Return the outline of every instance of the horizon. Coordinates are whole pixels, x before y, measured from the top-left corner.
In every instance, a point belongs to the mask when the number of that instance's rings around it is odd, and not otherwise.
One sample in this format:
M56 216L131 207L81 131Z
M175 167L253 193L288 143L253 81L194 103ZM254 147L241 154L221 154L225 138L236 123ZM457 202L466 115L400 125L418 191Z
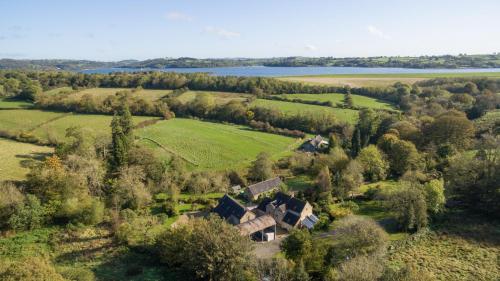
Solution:
M340 1L317 1L313 3L304 1L256 1L249 3L224 0L217 3L151 0L138 2L134 0L101 2L95 1L74 1L70 3L60 0L55 0L43 3L32 0L0 3L0 10L7 11L0 21L0 57L10 59L54 59L99 61L144 60L158 58L174 58L187 57L200 59L217 58L235 59L240 58L317 57L349 58L354 57L408 57L471 54L492 54L500 51L500 34L495 26L500 26L500 19L495 15L500 7L499 1L485 0L475 2L446 0L438 2L427 0L416 3L387 0L383 4L365 0L347 3Z
M490 53L481 53L465 54L467 53L451 54L427 55L425 54L412 56L408 55L396 55L352 56L339 57L331 56L284 56L262 57L195 57L191 56L173 57L154 57L142 59L130 58L123 59L117 60L95 60L91 59L57 58L16 58L0 57L0 60L8 60L31 61L35 61L44 60L49 61L53 60L72 61L88 61L93 62L114 63L124 61L145 61L159 59L185 59L208 60L237 60L252 59L259 60L287 58L295 58L299 57L306 58L326 58L341 59L358 58L363 59L376 58L391 57L400 58L409 57L413 58L424 57L456 56L479 56L496 55L500 54L500 52L494 52Z

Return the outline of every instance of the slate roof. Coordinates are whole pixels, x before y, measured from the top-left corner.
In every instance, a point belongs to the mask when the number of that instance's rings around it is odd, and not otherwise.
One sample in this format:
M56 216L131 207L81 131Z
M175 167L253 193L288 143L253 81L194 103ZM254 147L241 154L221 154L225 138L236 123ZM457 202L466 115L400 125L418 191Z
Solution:
M261 182L248 186L248 189L250 193L254 196L271 190L274 188L278 187L282 182L280 178L276 176L276 178L269 179L265 181Z
M233 198L230 196L226 194L220 199L218 204L214 209L213 211L223 218L227 219L232 215L238 219L241 219L247 211L246 208Z
M287 204L287 209L295 212L300 213L302 212L306 204L306 202L293 197L289 199L286 204Z
M284 215L283 222L284 222L292 226L295 226L300 218L300 215L298 215L294 213L290 212L286 212L285 217Z
M267 197L263 199L259 204L257 208L258 209L264 212L266 212L266 207L269 203L273 201L271 198L270 198Z

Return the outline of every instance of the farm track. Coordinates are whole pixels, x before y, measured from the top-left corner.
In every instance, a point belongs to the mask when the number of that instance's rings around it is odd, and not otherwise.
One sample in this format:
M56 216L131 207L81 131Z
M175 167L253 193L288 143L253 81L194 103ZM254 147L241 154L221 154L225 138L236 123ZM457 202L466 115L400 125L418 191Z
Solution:
M66 113L59 116L57 116L41 123L36 125L28 130L27 132L31 132L30 133L43 126L55 121L71 115L74 113L72 112L68 113Z
M138 137L141 139L147 140L155 144L167 152L176 156L177 156L182 159L189 163L194 165L198 167L199 165L199 164L185 157L170 149L166 147L160 143L153 139L146 137Z

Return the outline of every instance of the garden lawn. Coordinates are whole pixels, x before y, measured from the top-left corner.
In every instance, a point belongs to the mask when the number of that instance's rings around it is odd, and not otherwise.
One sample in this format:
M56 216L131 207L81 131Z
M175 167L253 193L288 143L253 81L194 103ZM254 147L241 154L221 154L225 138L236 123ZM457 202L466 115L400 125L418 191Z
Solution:
M53 152L52 147L40 146L26 143L22 143L10 140L0 138L0 153L1 157L0 166L0 180L22 180L29 171L29 166L44 158L46 156Z
M264 151L270 153L274 159L287 155L299 145L299 141L293 138L272 134L254 131L245 126L229 125L186 119L177 118L167 121L161 121L153 125L137 130L136 135L143 138L142 142L156 149L161 153L173 154L190 163L197 169L224 170L244 167L256 158L257 154Z
M255 106L275 109L281 111L285 114L294 115L300 114L305 115L311 115L309 114L319 115L332 113L341 121L347 122L353 124L357 122L358 116L358 110L335 108L324 106L314 105L281 101L261 99L256 99L251 105Z
M286 94L281 96L285 97L289 99L300 99L310 101L317 101L326 102L328 101L335 105L338 103L342 104L344 99L345 95L340 93L330 93L326 94ZM357 95L352 95L353 102L354 106L360 107L364 107L378 109L386 109L388 110L393 109L392 105L386 102L377 100L373 98Z

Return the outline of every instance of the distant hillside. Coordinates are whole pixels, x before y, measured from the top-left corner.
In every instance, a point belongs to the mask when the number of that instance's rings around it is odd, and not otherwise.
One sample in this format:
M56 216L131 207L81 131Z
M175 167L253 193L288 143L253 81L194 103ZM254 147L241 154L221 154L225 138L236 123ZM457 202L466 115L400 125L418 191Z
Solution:
M437 56L403 57L398 56L392 57L343 58L325 57L291 57L269 58L217 58L199 59L186 57L176 58L160 58L141 61L133 60L128 60L113 62L105 62L85 60L26 60L0 59L0 69L57 70L63 70L76 71L85 69L106 68L112 67L123 68L149 68L153 69L170 68L190 68L213 67L258 66L281 67L314 66L364 67L390 67L413 68L500 68L500 52L495 54L477 55L467 55L463 54L456 56L449 55Z

